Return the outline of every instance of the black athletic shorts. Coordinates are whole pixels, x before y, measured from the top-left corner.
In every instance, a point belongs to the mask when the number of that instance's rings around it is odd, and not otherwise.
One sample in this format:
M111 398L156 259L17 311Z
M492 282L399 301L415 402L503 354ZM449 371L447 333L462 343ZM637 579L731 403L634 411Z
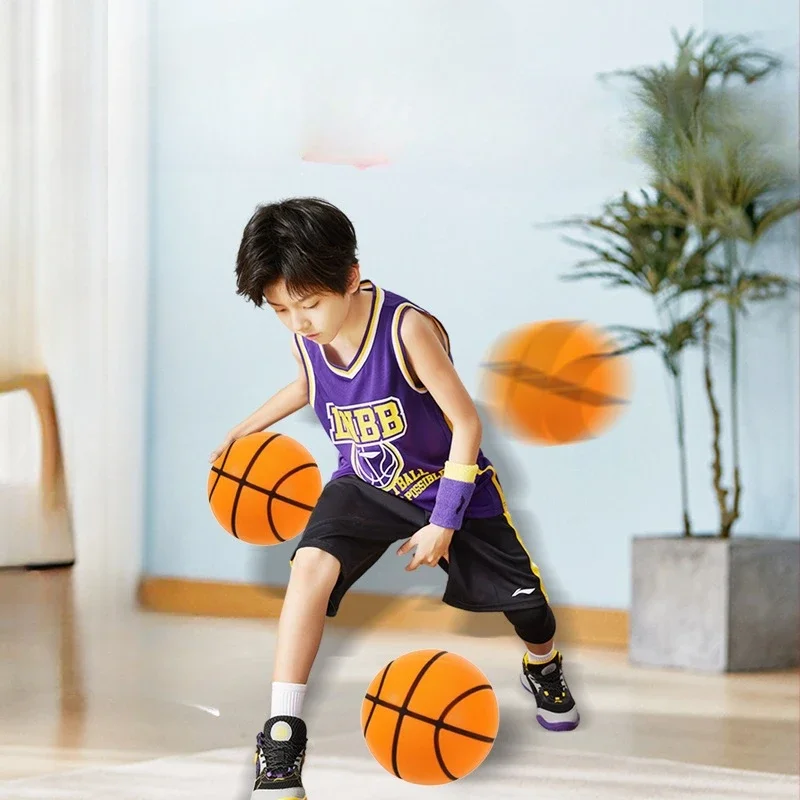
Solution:
M328 602L327 616L336 616L342 598L352 585L372 567L393 543L407 539L428 523L429 513L411 502L371 486L355 476L346 476L332 481L325 486L291 559L303 547L319 548L337 558L341 566L339 577ZM454 533L449 552L449 562L442 558L438 565L448 574L443 600L448 605L469 611L500 611L540 607L547 603L546 594L535 565L506 515L466 520L461 528Z

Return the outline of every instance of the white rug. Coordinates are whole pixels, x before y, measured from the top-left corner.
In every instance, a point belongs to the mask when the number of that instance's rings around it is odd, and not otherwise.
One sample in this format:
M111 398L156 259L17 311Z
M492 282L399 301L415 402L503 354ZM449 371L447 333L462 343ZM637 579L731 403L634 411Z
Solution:
M508 766L487 760L476 772L457 783L439 787L416 786L399 781L369 759L310 756L303 776L309 800L420 800L429 798L486 800L495 796L504 800L660 800L664 798L710 800L798 800L798 777L711 768L658 760L619 758L533 747L527 754L528 763ZM28 778L0 783L1 800L249 800L253 771L251 750L228 749L107 768L85 770L38 778Z

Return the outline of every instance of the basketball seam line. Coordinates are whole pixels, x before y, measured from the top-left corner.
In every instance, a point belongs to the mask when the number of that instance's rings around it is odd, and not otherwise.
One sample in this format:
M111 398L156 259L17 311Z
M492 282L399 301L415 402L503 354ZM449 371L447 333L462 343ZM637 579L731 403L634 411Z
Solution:
M217 472L219 477L223 477L235 482L244 487L268 496L274 495L274 499L309 511L313 510L313 507L301 502L252 483L233 474L222 471L216 467L212 470ZM305 468L317 466L316 464L311 463L302 465Z
M261 444L251 458L241 477L233 502L231 512L231 531L235 538L239 539L236 529L236 513L239 501L244 485L243 483L258 458L270 443L282 435L277 433ZM233 447L234 443L230 443L229 449Z
M434 728L434 749L437 759L442 770L451 780L457 780L457 776L453 775L446 767L440 745L440 737L441 731L445 729L445 725L444 720L448 713L467 697L480 691L488 689L491 690L491 686L487 684L474 686L467 690L455 698L445 708L442 712ZM467 738L474 738L490 744L494 742L494 737L478 736L469 736L465 732L459 732Z
M368 693L367 698L377 701L386 679L388 672L394 661L391 661L385 668L378 687L375 698L372 698ZM374 702L369 714L368 718L365 724L363 734L366 737L370 723L377 707L377 702Z
M217 473L217 476L209 493L209 502L211 501L214 492L223 474L224 468L232 448L229 446L224 453L223 460L220 468L212 467L212 471Z
M290 477L306 469L317 467L316 463L307 463L295 467L284 474L282 478L277 481L274 486L272 491L268 495L267 507L266 509L268 522L273 533L281 543L287 540L280 535L274 522L272 516L272 504L276 497L280 497L277 492L279 486Z
M506 377L515 384L522 384L535 387L549 393L590 405L598 406L619 405L627 405L627 400L609 395L602 394L593 390L533 368L513 362L489 362L482 365L487 370ZM511 393L507 395L506 406L510 401Z
M458 734L471 739L488 743L494 742L494 738L453 725L444 721L444 716L459 702L471 693L481 690L488 690L492 688L489 684L473 687L454 700L445 710L440 718L436 719L408 709L404 710L404 715L416 720L429 723L435 728ZM391 703L378 697L367 694L365 698L374 703L373 707L380 706L398 712L402 712L402 707Z
M510 407L513 394L517 387L518 382L518 378L521 373L521 367L525 365L525 360L534 343L531 336L526 348L522 354L517 360L509 378L509 385L506 397L506 410Z
M447 651L440 651L433 655L429 660L420 670L411 685L402 706L397 710L398 718L393 739L392 752L392 765L395 775L399 778L401 778L398 767L397 759L400 735L403 721L409 710L408 707L413 696L421 681L425 674L438 659L447 654Z

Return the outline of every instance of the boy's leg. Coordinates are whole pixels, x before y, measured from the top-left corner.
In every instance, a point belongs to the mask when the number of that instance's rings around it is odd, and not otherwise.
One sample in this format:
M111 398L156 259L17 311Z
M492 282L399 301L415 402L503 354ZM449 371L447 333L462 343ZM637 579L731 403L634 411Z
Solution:
M340 562L329 553L314 547L306 547L299 550L294 562L278 624L275 661L273 675L271 716L287 715L301 718L306 685L322 639L328 600L340 573Z
M425 522L407 516L410 512L399 498L393 498L352 476L333 480L324 488L291 561L292 568L278 626L272 689L271 715L258 737L256 782L252 800L305 800L301 777L307 737L303 713L305 688L320 645L326 616L335 616L342 598L353 584L376 563L391 543L413 534Z
M449 576L443 600L452 606L470 611L502 611L512 624L517 635L526 645L520 678L523 687L535 698L537 706L537 721L548 730L562 731L575 729L579 723L579 716L575 702L564 677L561 654L554 646L556 623L540 574L507 514L489 518L466 520L461 530L455 533L450 547L449 562L439 562Z
M303 717L303 702L307 681L321 642L329 599L340 573L340 562L331 554L314 547L302 547L295 556L278 625L270 717L257 738L257 774L252 796L253 800L303 800L306 796L302 783L302 770L308 733Z
M564 675L562 654L554 647L556 621L548 603L543 606L503 612L519 637L526 644L527 652L523 655L520 679L523 688L532 694L537 704L537 720L542 727L552 731L571 731L578 726L580 719L577 707Z
M292 569L278 625L273 681L300 684L306 684L321 642L329 599L340 573L340 562L335 556L318 548L309 546L299 549L292 563Z

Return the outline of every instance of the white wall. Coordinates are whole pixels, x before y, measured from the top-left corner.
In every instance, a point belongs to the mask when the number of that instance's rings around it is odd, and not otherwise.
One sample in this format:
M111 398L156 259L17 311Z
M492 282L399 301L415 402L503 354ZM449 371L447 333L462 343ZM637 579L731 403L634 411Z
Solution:
M573 0L557 4L420 2L345 3L196 0L153 0L152 290L149 400L148 497L145 569L149 574L227 580L284 582L292 544L260 551L232 539L213 521L205 497L207 455L224 433L294 375L286 334L269 312L256 312L234 294L233 266L241 231L256 204L291 195L318 194L340 205L355 221L365 275L435 311L450 329L456 363L469 390L478 395L480 362L494 338L512 327L543 318L584 318L599 324L652 324L651 309L640 297L584 284L565 284L559 279L581 255L538 223L596 210L603 201L645 180L622 124L623 94L600 84L596 73L673 58L671 30L702 26L705 6L696 0L659 4L620 0L604 4ZM631 534L678 531L680 524L676 448L666 380L653 356L636 357L634 404L617 426L597 441L546 450L516 443L489 428L487 451L498 463L518 522L558 602L624 608L629 599L629 545ZM743 531L797 536L797 474L787 467L798 433L785 418L787 406L766 388L773 380L797 387L791 336L796 331L797 311L780 311L784 338L760 350L745 392L754 427L747 449L748 468ZM689 430L694 521L700 531L715 527L716 514L710 482L707 415L699 381L691 381ZM438 590L443 578L435 572L403 573L401 561L390 555L358 585L376 591ZM324 136L328 152L387 156L390 164L363 171L302 161ZM277 427L309 445L326 473L334 466L333 450L321 431L301 415Z

